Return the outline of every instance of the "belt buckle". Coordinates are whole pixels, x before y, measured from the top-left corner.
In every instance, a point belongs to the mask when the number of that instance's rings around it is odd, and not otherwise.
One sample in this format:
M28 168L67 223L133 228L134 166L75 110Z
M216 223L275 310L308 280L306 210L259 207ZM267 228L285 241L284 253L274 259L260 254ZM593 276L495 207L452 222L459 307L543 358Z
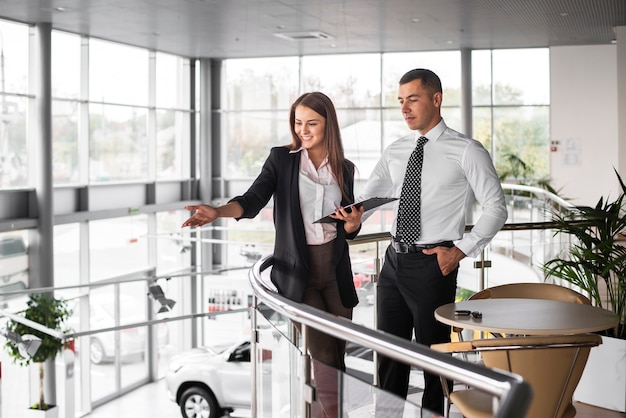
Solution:
M400 241L396 241L396 251L399 253L408 253L409 251L409 245L406 243Z

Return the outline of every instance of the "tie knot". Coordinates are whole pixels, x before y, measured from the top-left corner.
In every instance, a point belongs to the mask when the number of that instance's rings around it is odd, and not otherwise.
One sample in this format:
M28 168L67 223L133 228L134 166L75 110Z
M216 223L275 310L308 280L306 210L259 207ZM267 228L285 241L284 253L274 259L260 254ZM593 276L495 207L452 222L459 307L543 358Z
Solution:
M417 142L418 146L423 146L428 140L428 138L422 136L418 138Z

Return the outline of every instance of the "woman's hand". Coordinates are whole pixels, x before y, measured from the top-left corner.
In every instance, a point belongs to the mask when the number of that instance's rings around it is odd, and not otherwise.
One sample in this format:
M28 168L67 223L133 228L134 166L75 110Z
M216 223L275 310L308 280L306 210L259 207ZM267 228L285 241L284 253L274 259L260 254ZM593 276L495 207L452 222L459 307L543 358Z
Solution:
M217 209L211 206L202 204L204 205L198 205L186 206L185 209L191 211L195 211L195 213L182 224L182 227L193 226L201 226L212 222L220 217Z
M352 206L350 212L346 211L345 207L340 207L335 210L334 214L331 214L330 217L344 222L344 230L349 234L356 231L359 227L361 223L361 218L364 212L364 209L362 205L359 205L359 207Z

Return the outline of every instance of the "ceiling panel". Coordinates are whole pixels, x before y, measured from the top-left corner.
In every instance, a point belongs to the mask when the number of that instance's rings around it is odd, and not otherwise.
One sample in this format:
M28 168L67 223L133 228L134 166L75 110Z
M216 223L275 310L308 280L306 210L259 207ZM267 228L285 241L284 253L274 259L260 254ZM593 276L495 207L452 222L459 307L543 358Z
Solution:
M51 22L53 28L191 57L209 57L220 58L374 52L422 51L468 48L472 49L538 47L566 45L608 44L615 40L614 26L626 26L626 0L345 0L52 0L48 1L18 0L0 0L0 17L26 23ZM275 36L276 32L304 31L326 31L334 39L289 41Z

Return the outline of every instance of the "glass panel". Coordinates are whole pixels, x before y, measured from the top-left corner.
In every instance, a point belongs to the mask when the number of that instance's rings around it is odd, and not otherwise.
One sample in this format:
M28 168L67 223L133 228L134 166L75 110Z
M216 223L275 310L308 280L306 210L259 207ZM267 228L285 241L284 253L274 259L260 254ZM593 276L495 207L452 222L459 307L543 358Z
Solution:
M207 317L203 322L204 332L204 344L214 345L218 343L234 343L248 339L250 322L247 309L250 292L248 278L247 279L248 269L233 267L231 271L226 271L222 274L206 275L202 276L204 284L203 297L201 308L203 312L211 312L216 314ZM231 312L240 310L242 312Z
M163 239L156 239L157 263L157 274L162 275L168 272L180 270L190 267L190 259L191 241L178 239L181 229L180 225L188 218L189 212L181 210L181 211L160 212L156 214L156 221L157 235L163 237Z
M80 259L79 255L80 247L80 224L55 225L53 234L54 240L54 279L56 287L75 286L80 284ZM72 289L63 292L74 293L80 293L80 289Z
M26 297L18 295L7 295L2 293L9 292L20 291L29 288L29 270L28 231L12 231L10 232L0 233L0 303L12 299L22 300Z
M10 357L6 349L2 348L0 351L0 362L2 369L2 380L7 383L2 385L2 401L0 406L3 417L14 417L23 416L26 410L30 405L30 396L29 385L31 381L31 371L30 367L22 367L14 363L14 359ZM38 388L37 381L38 383L37 375L32 378L34 390ZM7 322L6 318L0 318L0 327L5 328ZM2 346L7 342L3 337Z
M518 170L511 166L511 161L507 157L512 155L524 161L531 169L532 173L519 173L519 177L524 176L523 182L530 179L539 179L549 175L549 107L520 107L498 108L494 109L494 134L496 149L494 159L498 173L516 173Z
M376 107L380 106L380 54L359 54L354 55L308 56L302 57L302 92L315 91L321 91L330 97L337 108L347 108ZM363 71L366 67L367 71Z
M130 217L109 219L90 222L90 241L89 245L90 255L90 276L92 282L119 275L128 274L128 272L143 269L148 265L147 248L147 240L138 238L147 235L147 215L135 215Z
M383 112L384 122L383 129L383 149L387 147L396 140L404 136L411 134L412 131L408 128L403 118L396 100L396 106L391 109L385 109Z
M0 91L5 92L27 94L29 91L28 87L29 73L29 30L27 25L13 23L0 20L0 52L2 57L0 80L1 80Z
M163 110L157 110L156 115L157 121L157 129L156 138L157 148L156 152L157 164L157 175L159 179L179 179L185 177L189 173L183 173L183 168L189 164L184 164L185 160L188 159L188 153L184 153L185 145L189 140L189 114L184 112Z
M398 88L398 83L403 74L415 68L425 68L434 71L441 79L443 91L443 106L460 106L461 68L461 57L459 51L440 51L434 52L394 53L384 54L382 60L383 74L382 72L383 88L383 106L387 107L392 106L398 106L397 94Z
M189 69L188 60L173 55L156 52L156 103L158 107L175 108L189 109L189 104L187 91L189 87Z
M127 180L140 180L147 178L147 109L108 105L97 105L91 104L90 111L90 182L122 181Z
M157 235L166 237L155 240L157 256L157 275L162 276L168 272L182 271L190 266L191 254L191 241L173 238L180 237L180 225L188 216L187 211L173 211L156 213L156 221ZM159 351L158 376L163 378L172 356L176 352L181 352L184 348L185 339L184 335L183 322L167 322L157 325L159 336L162 332L168 335L163 345L159 345ZM192 280L196 280L195 276L173 278L169 280L162 280L158 282L167 298L174 300L176 303L171 311L170 316L179 316L190 312L190 304L184 296L184 290L188 289ZM203 276L198 276L201 280Z
M225 137L228 138L226 153L226 169L221 173L226 178L249 177L256 177L260 172L263 164L272 146L291 144L291 135L289 125L289 110L277 112L252 112L230 113L225 115Z
M261 418L283 417L287 418L300 416L301 406L301 354L286 337L289 331L290 325L282 316L265 307L263 315L257 314L258 321L259 339L256 352L257 364L256 387L257 411L253 411L252 415Z
M78 145L78 128L79 112L80 106L78 102L52 101L52 110L53 164L53 179L55 185L59 185L79 182Z
M253 416L264 417L286 417L299 416L302 409L302 358L300 349L290 342L290 321L261 304L257 318L258 342L255 353L257 362L256 379L256 393L257 410L253 411ZM411 417L433 417L431 413L410 402L371 386L374 368L373 350L352 345L346 350L346 373L338 373L333 369L314 361L311 370L317 370L318 377L324 374L334 374L339 383L337 395L343 416L368 416ZM421 398L423 383L420 370L411 370L409 399ZM319 410L319 404L314 401L312 416L316 416L315 411ZM315 388L315 375L312 375L312 384Z
M549 50L546 48L535 49L492 50L493 61L494 105L549 105L550 90L549 79ZM519 65L524 62L529 65Z
M125 388L132 384L147 378L148 372L148 326L139 326L120 330L121 388ZM147 282L121 283L119 304L120 316L120 325L143 322L148 320L147 311ZM167 327L155 327L165 331L157 335L157 345L166 344L167 334Z
M473 134L475 139L482 143L485 148L493 155L492 128L492 107L475 107L473 110Z
M488 106L492 104L492 69L491 50L474 50L472 54L472 102L474 106Z
M466 133L463 130L461 113L461 109L458 107L442 107L441 112L442 117L447 125L449 127L459 132Z
M357 169L355 178L368 179L373 169L381 154L382 146L382 129L380 121L380 112L378 109L372 110L367 110L338 110L338 118L340 125L345 156L355 164Z
M118 376L115 365L115 347L119 345L119 330L89 335L89 352L91 363L91 403L116 392L118 388L117 380ZM112 327L116 326L116 307L113 286L91 288L89 299L90 317L89 329L94 330ZM96 375L100 378L92 378ZM85 341L81 343L84 347ZM78 314L75 310L74 315Z
M148 105L148 50L112 43L91 38L89 42L89 99L93 101L134 105Z
M0 187L4 188L21 187L25 186L29 184L28 173L29 158L27 144L27 131L28 101L24 98L8 95L0 95L0 107L2 110L0 124Z
M81 79L80 75L81 65L81 40L79 36L57 31L52 31L52 36L51 43L52 47L51 58L51 79L52 97L59 98L80 99L80 83Z
M298 96L298 82L299 64L298 57L286 57L282 58L236 59L225 61L223 69L225 77L225 96L223 102L223 108L229 110L260 110L289 109L290 105Z

